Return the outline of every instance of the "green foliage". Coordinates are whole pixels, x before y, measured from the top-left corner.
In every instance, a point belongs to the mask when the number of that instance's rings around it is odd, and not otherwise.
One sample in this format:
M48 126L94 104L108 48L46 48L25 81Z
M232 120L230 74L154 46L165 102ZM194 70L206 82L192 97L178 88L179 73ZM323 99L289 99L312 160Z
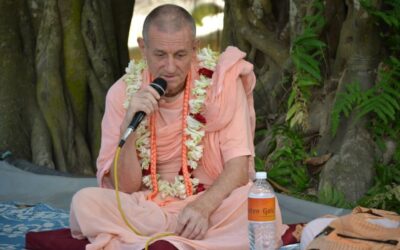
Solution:
M291 196L299 199L308 201L316 203L322 203L320 202L319 202L317 197L314 195L309 194L302 192L304 193L290 193Z
M389 137L396 141L400 138L400 112L399 108L400 90L400 85L398 84L400 80L400 62L399 58L400 52L400 0L382 0L382 9L379 10L372 7L371 1L363 0L361 3L366 10L376 18L377 24L382 32L380 34L385 47L389 49L387 52L388 56L380 70L378 79L380 80L376 87L378 90L374 92L386 100L386 103L382 102L380 105L382 111L380 115L374 110L370 110L380 119L372 119L370 123L370 128L374 135L376 141L383 151L385 147L382 139ZM394 159L398 164L400 161L400 157L395 155ZM400 155L400 150L397 150L397 155ZM368 110L368 106L364 107ZM377 102L376 97L374 102ZM381 122L386 120L388 122Z
M260 129L256 131L255 134L255 138L263 138L268 134L268 130L266 129Z
M366 8L369 13L375 17L382 31L380 34L383 39L384 45L392 52L391 55L399 59L400 45L400 0L383 0L382 5L384 9L380 10L375 9L372 7L371 0L363 0L362 3L364 8Z
M257 172L261 172L265 171L265 162L260 158L256 156L254 159L255 167L255 171Z
M399 67L390 72L379 72L382 79L378 84L366 91L362 91L359 84L354 83L346 85L346 91L337 94L337 96L331 116L331 124L332 134L335 135L340 121L340 116L343 112L344 117L349 117L349 116L353 110L357 111L355 118L356 121L369 114L373 115L376 120L380 123L387 126L390 122L394 122L400 110L400 104L398 100L400 97L400 89L393 86L396 80L392 75L400 73L400 67Z
M398 117L400 117L400 88L399 84L400 78L400 62L399 58L400 46L400 0L382 0L382 9L376 9L370 0L363 0L361 3L368 13L376 18L376 22L380 27L382 40L387 50L388 57L382 64L378 73L378 80L376 85L372 88L364 92L361 91L359 86L352 85L346 86L346 91L338 95L332 114L332 134L335 135L337 129L340 121L340 114L343 113L347 118L353 109L357 111L356 120L368 115L372 116L371 122L374 133L378 138L388 135L395 138L396 134L390 131L399 131ZM394 122L398 126L393 126Z
M309 181L309 177L306 166L302 162L307 156L306 152L303 146L302 138L295 132L284 126L277 126L272 131L274 140L272 141L279 140L281 145L277 148L275 144L275 150L270 154L271 165L269 168L268 174L269 178L284 187L293 192L302 192L308 187Z
M265 138L268 133L268 129L263 124L265 123L266 117L264 116L257 115L256 118L256 129L254 139L254 143L256 144Z
M382 31L380 35L383 39L383 41L388 48L392 51L400 52L400 32L399 34L400 26L400 0L383 0L382 3L383 9L379 10L375 8L370 0L363 0L359 3L367 10L367 12L375 17L379 26Z
M327 45L319 39L317 32L319 32L325 24L325 21L323 16L324 6L321 0L314 0L313 5L316 11L315 15L306 16L303 21L304 28L303 33L298 36L294 39L291 51L291 58L295 67L295 74L293 77L292 86L288 101L288 110L286 118L291 128L299 124L303 128L307 127L307 120L308 116L307 105L312 87L318 85L322 80L322 78L319 65L320 65L319 59L323 56L323 49Z
M400 161L400 148L398 148L394 158L393 163L386 165L380 164L376 164L376 174L374 186L370 189L364 197L358 201L358 205L369 207L383 209L393 211L400 213Z
M388 164L376 163L376 175L373 187L355 204L347 202L343 193L329 185L324 186L317 196L308 195L304 192L310 183L310 178L303 161L307 156L301 136L292 131L293 127L304 126L307 118L307 107L312 88L319 85L322 79L319 62L323 59L323 51L325 44L318 39L318 31L325 25L322 17L323 9L321 1L313 1L317 11L316 15L308 16L304 19L304 32L294 39L291 51L291 56L295 69L295 73L291 79L291 88L288 100L288 111L286 115L289 127L279 126L272 131L274 138L273 152L269 155L268 175L270 179L290 191L291 195L337 207L350 208L357 205L394 211L400 213L400 149L398 145L394 156ZM358 82L346 84L343 92L338 93L332 112L332 133L335 134L339 126L341 117L348 117L353 113L355 122L362 118L368 117L368 125L375 139L383 152L385 148L385 141L389 138L398 143L400 136L400 16L400 0L382 0L382 10L374 8L371 0L360 0L361 4L368 12L376 18L376 23L379 27L385 51L381 52L383 60L380 64L375 85L367 90L363 90ZM263 171L266 165L262 159L256 159L256 167Z
M376 19L376 23L380 26L382 41L387 49L386 53L387 57L381 64L378 73L376 84L370 89L363 91L358 83L347 84L344 92L337 94L337 98L332 113L331 120L332 134L335 135L339 125L341 114L348 118L354 110L355 118L355 122L364 117L368 116L368 126L381 150L385 151L385 146L384 139L390 138L396 142L400 136L400 67L399 53L400 51L400 0L382 0L382 9L376 9L370 0L364 0L360 2L370 15L373 15ZM396 153L390 163L385 165L378 163L376 165L376 175L373 187L356 204L367 207L384 209L394 211L400 213L400 147L397 147Z
M197 25L201 26L203 25L202 20L204 17L209 16L215 15L219 13L223 12L223 8L214 3L204 3L206 4L201 4L195 7L192 12L192 15Z
M380 10L375 8L371 0L362 0L360 2L363 8L367 10L368 13L375 16L379 21L384 23L391 27L396 28L400 28L400 21L399 19L400 15L400 0L383 0L382 3L383 7L384 5L384 10Z
M364 198L359 201L358 204L365 207L376 208L393 211L400 213L400 185L391 184L393 185L387 185L382 187L371 189Z
M378 183L381 185L389 185L394 183L399 184L400 184L400 164L398 163L396 164L391 164L387 165L377 164L376 167L376 173L377 171L376 178L376 183Z
M344 194L336 189L332 186L328 184L325 184L318 194L317 201L317 202L331 206L345 208L350 208L352 207L350 203L346 202Z
M396 119L395 114L399 112L400 108L399 104L398 99L400 99L400 89L398 86L398 81L400 78L400 61L393 57L389 58L387 68L383 69L379 72L379 77L381 80L375 87L367 91L365 94L366 95L364 101L360 106L360 113L358 113L357 117L360 118L366 114L371 112L378 116L381 121L385 124Z
M386 147L385 142L385 138L391 138L395 140L397 139L395 138L400 138L400 119L396 119L392 122L385 124L376 119L373 119L369 124L369 130L373 132L374 139L378 146L381 151L385 151ZM400 157L397 157L397 158L396 162L400 162Z
M361 91L360 85L355 83L346 85L346 92L338 93L336 99L331 116L331 124L332 134L335 135L340 121L340 114L343 113L347 117L349 116L354 107L360 104L364 98L363 94Z
M350 84L346 85L346 91L338 94L334 106L331 117L331 122L332 134L335 135L340 121L340 114L343 113L347 117L349 116L352 110L357 110L356 121L367 115L371 115L373 116L371 120L374 123L381 123L388 129L384 129L381 125L379 134L390 133L389 130L393 129L390 125L397 120L400 115L400 87L398 83L400 80L400 60L391 56L381 68L378 75L379 82L371 88L366 91L362 92L359 84ZM394 129L399 131L399 127Z

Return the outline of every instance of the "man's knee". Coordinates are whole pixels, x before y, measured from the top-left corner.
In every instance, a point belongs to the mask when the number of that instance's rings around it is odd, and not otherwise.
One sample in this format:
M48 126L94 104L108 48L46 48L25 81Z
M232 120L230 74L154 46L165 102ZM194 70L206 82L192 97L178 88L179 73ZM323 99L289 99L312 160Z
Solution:
M98 193L98 187L87 187L80 190L73 195L71 205L71 209L74 210L77 208L81 207L82 205L87 203L91 201L93 198L97 196L96 193Z

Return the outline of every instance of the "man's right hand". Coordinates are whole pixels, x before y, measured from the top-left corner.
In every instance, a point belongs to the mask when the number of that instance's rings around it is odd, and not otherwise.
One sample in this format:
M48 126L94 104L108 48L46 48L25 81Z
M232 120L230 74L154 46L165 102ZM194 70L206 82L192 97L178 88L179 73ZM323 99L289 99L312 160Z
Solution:
M142 180L141 167L136 152L135 140L136 136L133 134L129 136L121 150L120 156L118 162L118 170L119 188L121 192L131 193L140 190ZM158 101L161 97L154 88L150 86L147 86L142 89L132 95L132 96L123 121L120 127L120 135L122 136L131 122L134 116L137 112L142 111L148 115L158 109ZM110 175L112 184L115 186L114 179L114 169L112 165L111 168Z
M146 113L147 116L158 109L158 100L160 99L160 95L158 93L154 88L149 85L142 89L132 95L125 117L121 125L121 135L123 134L129 125L133 118L133 117L137 112L142 111Z

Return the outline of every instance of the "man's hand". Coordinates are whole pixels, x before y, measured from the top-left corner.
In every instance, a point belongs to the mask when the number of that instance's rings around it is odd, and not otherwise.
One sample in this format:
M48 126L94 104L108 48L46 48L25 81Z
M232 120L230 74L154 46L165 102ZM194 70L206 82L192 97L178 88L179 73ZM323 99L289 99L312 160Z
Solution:
M193 201L186 206L182 211L178 217L178 221L177 228L175 232L177 234L188 239L199 240L203 239L208 229L209 225L209 218L211 214L210 208L209 210L206 204L202 204L201 202L197 201Z
M123 121L121 125L121 135L123 134L137 112L142 111L148 115L154 111L158 110L158 102L161 98L157 91L151 86L146 86L146 87L133 94L132 96L127 110Z
M209 226L209 219L212 213L220 206L222 202L234 189L247 184L249 180L248 173L248 156L239 156L228 161L225 165L224 169L212 186L210 187L194 201L187 205L178 216L177 227L175 233L185 238L199 240L204 238Z
M136 152L136 137L133 133L126 141L123 148L121 150L120 157L118 161L119 190L126 193L132 193L140 190L142 182L142 170ZM148 115L158 109L158 101L161 97L154 88L150 86L147 86L132 95L129 105L124 118L122 121L120 128L120 135L123 135L137 112L142 111ZM114 178L114 160L110 168L110 174L104 177L115 187Z

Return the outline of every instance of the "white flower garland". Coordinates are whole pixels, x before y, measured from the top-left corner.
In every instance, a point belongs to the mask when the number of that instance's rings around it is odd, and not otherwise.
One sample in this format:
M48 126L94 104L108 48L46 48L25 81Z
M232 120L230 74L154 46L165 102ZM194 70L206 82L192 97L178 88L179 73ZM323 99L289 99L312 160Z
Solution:
M189 100L189 109L190 113L187 117L187 127L185 131L188 139L185 143L187 150L187 158L189 167L193 170L198 167L198 162L201 158L203 154L203 147L201 143L202 139L205 135L203 123L195 119L192 115L200 114L203 110L204 104L206 97L207 89L211 84L211 78L200 74L200 78L194 81L194 87L191 91L193 98ZM137 63L132 59L126 69L126 73L123 78L127 86L126 92L127 98L124 103L124 107L127 108L132 97L140 89L142 82L142 71L146 68L146 64L142 60ZM140 159L141 168L149 171L151 150L150 147L150 134L148 120L145 118L139 125L136 131L137 134L136 147ZM186 188L184 182L184 177L181 175L176 176L173 183L160 179L160 175L157 173L157 180L160 194L163 199L169 196L184 199L186 198ZM200 63L200 67L205 68L211 71L215 70L217 59L217 53L208 48L204 48L196 55ZM144 175L142 179L144 185L152 191L152 185L150 175ZM199 184L198 178L190 178L192 185L194 191Z

